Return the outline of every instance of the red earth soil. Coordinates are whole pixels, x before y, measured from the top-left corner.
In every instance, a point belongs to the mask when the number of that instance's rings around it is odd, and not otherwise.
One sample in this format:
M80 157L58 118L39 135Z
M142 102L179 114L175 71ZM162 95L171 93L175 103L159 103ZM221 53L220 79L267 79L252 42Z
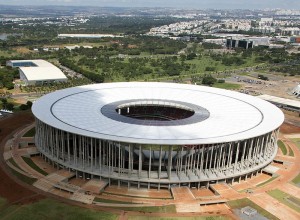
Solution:
M4 146L6 142L11 136L14 132L21 128L23 128L27 125L31 124L35 120L31 112L19 112L21 113L16 113L12 115L7 116L1 119L0 120L0 180L0 197L6 198L9 204L15 203L22 204L30 203L38 200L45 197L40 195L26 187L19 180L12 176L7 167L3 159Z

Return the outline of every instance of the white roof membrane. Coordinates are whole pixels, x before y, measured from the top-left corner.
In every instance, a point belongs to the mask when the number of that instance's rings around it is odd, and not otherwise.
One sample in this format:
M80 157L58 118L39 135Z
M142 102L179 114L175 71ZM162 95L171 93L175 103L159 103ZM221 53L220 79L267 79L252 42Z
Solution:
M52 126L69 132L86 136L115 141L148 144L180 145L205 144L236 141L250 138L265 134L274 130L282 124L284 119L283 113L275 106L263 100L244 94L221 89L201 86L183 84L131 82L132 83L112 83L96 84L66 89L55 92L44 96L35 102L32 109L35 116L45 123ZM127 99L129 103L133 100L159 100L163 101L188 103L206 109L209 113L209 117L204 120L183 125L153 126L127 123L107 117L101 113L101 109L108 104L121 101L126 104Z

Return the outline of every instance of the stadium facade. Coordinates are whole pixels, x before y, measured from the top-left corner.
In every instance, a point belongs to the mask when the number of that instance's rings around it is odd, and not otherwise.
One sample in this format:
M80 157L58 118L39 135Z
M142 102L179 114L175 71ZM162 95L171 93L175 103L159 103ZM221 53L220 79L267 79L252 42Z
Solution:
M151 187L166 187L187 185L191 187L199 187L221 181L231 182L252 176L271 163L277 152L277 139L279 128L284 119L283 113L275 106L263 100L247 95L231 91L201 86L165 83L147 83L133 82L131 83L105 83L71 88L59 91L46 95L35 102L32 109L36 119L36 133L35 140L37 148L46 160L61 167L67 168L75 172L77 176L88 178L99 178L113 184L124 184Z

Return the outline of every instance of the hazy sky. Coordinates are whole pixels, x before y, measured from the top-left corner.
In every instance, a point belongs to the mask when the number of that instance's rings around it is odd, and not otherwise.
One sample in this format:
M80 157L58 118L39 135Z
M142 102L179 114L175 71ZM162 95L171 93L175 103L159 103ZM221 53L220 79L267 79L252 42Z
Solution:
M273 8L296 9L300 9L300 0L0 0L0 4L17 5L55 5L90 6L98 6L103 7L103 6L126 7L168 7L191 8L213 8L220 9L224 8L226 9L230 8L235 9L241 8L258 9Z

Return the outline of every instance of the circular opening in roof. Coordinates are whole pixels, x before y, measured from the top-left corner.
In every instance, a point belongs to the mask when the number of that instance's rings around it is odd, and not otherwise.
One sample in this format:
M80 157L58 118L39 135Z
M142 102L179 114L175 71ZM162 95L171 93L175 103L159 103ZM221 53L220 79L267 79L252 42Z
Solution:
M190 117L194 115L195 113L193 110L186 107L177 105L175 106L171 105L171 103L159 104L154 104L132 103L130 104L118 106L116 110L117 113L124 116L140 120L153 121L172 121L185 119Z
M206 109L196 105L189 103L179 101L167 100L161 100L155 99L151 100L139 99L135 99L131 100L125 100L109 103L105 105L101 108L101 113L105 116L113 120L125 123L141 125L148 126L171 126L184 125L196 123L203 121L209 118L210 113Z

